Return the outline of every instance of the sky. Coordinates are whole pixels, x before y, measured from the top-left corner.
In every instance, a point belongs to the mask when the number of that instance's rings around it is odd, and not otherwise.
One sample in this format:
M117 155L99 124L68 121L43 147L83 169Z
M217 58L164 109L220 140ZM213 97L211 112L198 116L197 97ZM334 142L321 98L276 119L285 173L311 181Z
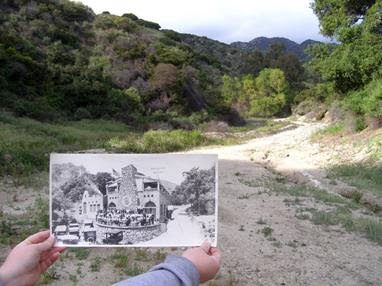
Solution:
M113 169L121 174L121 169L126 166L132 164L136 167L138 171L153 178L166 180L179 185L184 179L183 172L191 170L194 167L198 167L201 169L209 169L217 164L217 155L207 155L189 154L185 155L181 154L131 154L51 154L51 164L56 164L71 163L77 166L83 166L89 173L94 174L98 172L105 172L112 173Z
M325 40L319 33L319 26L318 21L309 5L313 0L196 0L190 1L180 0L77 0L89 6L98 14L107 11L116 15L121 15L125 13L132 13L143 19L159 23L163 29L171 29L178 32L195 34L200 36L204 36L227 43L238 41L249 41L259 36L272 37L285 37L300 43L306 39Z

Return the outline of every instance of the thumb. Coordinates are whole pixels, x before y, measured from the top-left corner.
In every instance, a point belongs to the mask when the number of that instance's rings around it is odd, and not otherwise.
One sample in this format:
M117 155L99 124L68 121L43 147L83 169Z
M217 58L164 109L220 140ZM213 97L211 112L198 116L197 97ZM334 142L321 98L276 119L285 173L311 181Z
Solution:
M50 235L49 238L42 242L35 245L39 252L43 252L50 249L54 246L55 241L55 237L52 235Z
M210 250L211 246L210 242L206 241L204 241L200 247L204 252L208 254Z

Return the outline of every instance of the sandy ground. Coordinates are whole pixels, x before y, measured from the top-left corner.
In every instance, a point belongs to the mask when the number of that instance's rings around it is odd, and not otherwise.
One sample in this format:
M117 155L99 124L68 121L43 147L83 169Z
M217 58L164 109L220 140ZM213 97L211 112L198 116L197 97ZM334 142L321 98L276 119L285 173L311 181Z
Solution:
M312 133L325 125L321 123L299 123L299 127L273 135L255 139L241 145L218 147L209 147L191 151L189 153L215 153L219 155L219 227L218 245L223 253L223 265L214 285L369 285L382 285L382 247L355 233L348 233L338 226L328 227L313 224L308 220L296 219L297 208L314 206L317 210L328 208L308 198L301 200L298 205L285 203L289 197L268 192L264 187L264 183L275 179L274 169L296 180L296 183L307 182L326 189L324 166L334 161L331 150L323 150L319 144L313 144L309 139ZM88 260L84 262L79 262L70 257L57 264L55 270L60 277L52 285L87 285L92 284L107 285L125 276L111 267L109 258L116 250L98 249L92 251ZM105 262L99 273L87 271L90 261L96 256L101 256ZM82 270L77 282L70 281L70 276L78 271L79 266ZM166 249L166 253L180 253L180 249ZM272 229L269 236L264 235L264 228Z
M319 145L310 143L310 135L325 125L319 123L301 123L298 128L269 136L252 140L242 145L196 150L191 153L219 153L219 234L218 243L224 254L224 260L221 275L217 280L223 285L382 285L382 247L356 234L351 234L338 227L329 227L314 225L308 220L300 220L295 217L297 207L311 206L312 202L308 198L297 206L284 203L287 196L265 193L262 182L273 177L269 166L300 181L302 179L323 188L324 171L323 167L332 160L331 150L323 151ZM265 226L273 229L272 235L266 238L261 231ZM316 208L326 208L315 204ZM242 184L247 181L253 184Z

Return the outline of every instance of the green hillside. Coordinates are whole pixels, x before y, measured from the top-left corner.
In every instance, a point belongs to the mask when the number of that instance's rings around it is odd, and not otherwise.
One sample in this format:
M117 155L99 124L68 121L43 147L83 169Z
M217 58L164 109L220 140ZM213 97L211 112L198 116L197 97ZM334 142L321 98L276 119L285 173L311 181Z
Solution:
M223 99L221 90L223 75L240 76L250 73L255 76L264 68L279 68L285 72L288 80L299 81L295 74L302 71L298 59L290 55L284 56L285 52L279 47L264 54L257 52L246 52L207 38L160 29L158 24L141 19L132 14L120 16L110 15L107 11L97 16L89 7L66 0L54 1L27 1L9 0L1 2L0 23L0 105L14 112L19 116L26 116L46 121L58 121L68 119L101 118L114 119L133 125L141 125L142 119L156 121L191 115L198 111L201 117L214 117L227 121L232 124L241 124L240 115ZM259 55L263 59L258 62Z

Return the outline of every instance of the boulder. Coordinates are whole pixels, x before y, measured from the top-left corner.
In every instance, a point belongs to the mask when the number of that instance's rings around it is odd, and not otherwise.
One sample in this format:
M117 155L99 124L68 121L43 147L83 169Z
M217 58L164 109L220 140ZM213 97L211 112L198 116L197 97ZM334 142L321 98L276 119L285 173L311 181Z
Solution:
M373 130L377 129L382 128L382 118L378 117L373 117L370 116L366 117L366 122L368 129Z
M229 130L229 126L226 122L222 121L219 121L213 120L207 123L205 128L204 129L205 132L226 132Z

